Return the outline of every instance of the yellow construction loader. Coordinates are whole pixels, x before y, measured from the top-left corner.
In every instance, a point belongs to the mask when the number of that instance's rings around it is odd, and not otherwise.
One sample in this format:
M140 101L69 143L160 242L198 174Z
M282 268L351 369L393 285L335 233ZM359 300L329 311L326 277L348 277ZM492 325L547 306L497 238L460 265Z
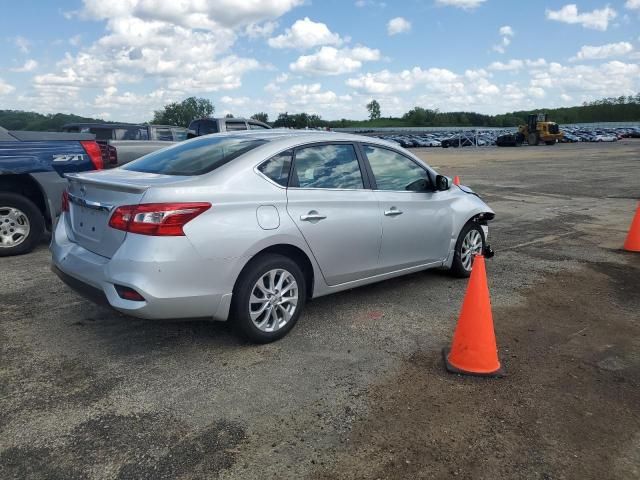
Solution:
M497 142L497 146L520 146L525 141L532 146L544 143L547 145L553 145L562 139L564 135L560 130L557 123L548 121L548 115L544 113L528 115L527 124L519 126L517 134L508 134L498 137Z

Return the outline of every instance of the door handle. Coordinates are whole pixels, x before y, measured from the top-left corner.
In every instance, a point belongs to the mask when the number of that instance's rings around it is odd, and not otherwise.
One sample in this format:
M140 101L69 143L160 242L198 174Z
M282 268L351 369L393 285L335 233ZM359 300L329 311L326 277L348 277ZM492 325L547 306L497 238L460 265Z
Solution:
M318 211L312 210L305 215L301 215L300 218L301 221L307 221L322 220L328 218L324 215L322 215L317 212Z
M384 214L386 216L394 216L401 215L403 212L395 207L393 207L390 209L385 211Z

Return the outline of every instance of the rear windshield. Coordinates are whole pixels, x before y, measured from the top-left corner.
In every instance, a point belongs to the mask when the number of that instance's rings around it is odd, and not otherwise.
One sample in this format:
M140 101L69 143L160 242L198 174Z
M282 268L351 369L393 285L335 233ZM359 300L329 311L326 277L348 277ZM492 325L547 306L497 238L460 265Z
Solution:
M127 164L123 169L140 172L182 176L196 176L210 172L268 141L260 139L250 139L239 137L226 137L204 137L198 138L156 151Z

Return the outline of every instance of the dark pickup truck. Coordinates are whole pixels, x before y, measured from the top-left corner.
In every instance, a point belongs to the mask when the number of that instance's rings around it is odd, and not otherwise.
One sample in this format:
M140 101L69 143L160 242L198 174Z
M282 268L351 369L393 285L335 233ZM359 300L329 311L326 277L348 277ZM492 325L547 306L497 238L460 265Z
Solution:
M101 152L93 134L14 131L8 131L0 126L0 256L18 255L31 251L41 239L46 229L50 229L60 212L62 195L68 182L64 177L65 173L79 172L102 169L103 163Z

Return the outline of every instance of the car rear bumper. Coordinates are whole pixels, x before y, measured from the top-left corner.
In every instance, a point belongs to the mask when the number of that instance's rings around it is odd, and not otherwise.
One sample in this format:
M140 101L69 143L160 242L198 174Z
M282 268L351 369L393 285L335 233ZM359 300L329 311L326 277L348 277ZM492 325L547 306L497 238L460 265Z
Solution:
M102 257L69 240L64 221L59 221L51 241L52 269L66 284L85 297L99 304L105 304L125 314L144 319L174 319L205 318L227 320L234 282L228 274L229 262L204 259L199 256L185 237L158 238L133 235L126 239L112 258ZM143 297L145 301L134 301L121 298L116 289L116 285L132 288ZM158 240L165 242L163 246L154 245ZM171 254L176 252L180 254L179 259ZM173 248L166 243L173 240Z

